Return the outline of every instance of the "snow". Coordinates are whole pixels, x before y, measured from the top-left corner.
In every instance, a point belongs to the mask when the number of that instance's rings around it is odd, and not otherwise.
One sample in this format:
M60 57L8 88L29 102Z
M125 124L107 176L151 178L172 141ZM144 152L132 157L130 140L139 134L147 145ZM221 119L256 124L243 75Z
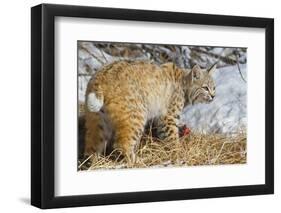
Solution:
M87 85L91 77L92 76L79 76L78 79L78 94L79 102L85 102L85 95L87 87Z

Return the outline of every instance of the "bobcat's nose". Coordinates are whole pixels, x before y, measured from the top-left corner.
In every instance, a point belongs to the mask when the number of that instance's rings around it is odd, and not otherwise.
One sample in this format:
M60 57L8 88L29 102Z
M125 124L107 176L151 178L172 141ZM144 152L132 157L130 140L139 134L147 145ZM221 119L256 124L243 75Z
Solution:
M209 102L213 101L214 97L214 95L209 95L209 101L208 99Z

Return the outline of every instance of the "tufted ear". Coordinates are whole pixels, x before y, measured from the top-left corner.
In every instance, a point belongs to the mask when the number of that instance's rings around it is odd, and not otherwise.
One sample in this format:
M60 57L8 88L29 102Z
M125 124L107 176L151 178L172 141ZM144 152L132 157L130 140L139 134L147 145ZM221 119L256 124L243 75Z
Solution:
M195 65L194 65L191 71L192 73L192 78L195 79L200 79L202 75L202 71L199 65L197 64Z
M215 63L208 71L209 75L213 75L214 71L215 72L217 64Z

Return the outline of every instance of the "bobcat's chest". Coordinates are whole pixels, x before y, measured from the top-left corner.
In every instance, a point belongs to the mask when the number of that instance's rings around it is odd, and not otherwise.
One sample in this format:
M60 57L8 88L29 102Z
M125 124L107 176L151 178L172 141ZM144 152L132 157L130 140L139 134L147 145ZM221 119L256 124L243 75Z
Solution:
M170 96L171 92L171 87L169 84L164 86L158 88L158 89L159 90L155 89L153 94L148 97L148 112L147 116L148 120L158 117L167 113L167 109L169 105Z
M148 108L147 119L148 120L158 117L166 113L166 111L167 111L164 103L156 99L156 100L151 103L150 104Z

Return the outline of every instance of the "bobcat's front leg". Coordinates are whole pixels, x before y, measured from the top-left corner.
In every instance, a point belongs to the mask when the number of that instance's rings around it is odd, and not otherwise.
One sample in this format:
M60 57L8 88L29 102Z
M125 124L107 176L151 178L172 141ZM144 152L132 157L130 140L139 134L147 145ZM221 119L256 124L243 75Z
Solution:
M169 141L173 141L178 142L179 140L179 131L178 127L180 115L181 112L183 107L183 101L180 97L176 97L172 100L174 100L169 107L166 115L161 116L158 120L158 128L157 126L158 137L163 140Z
M171 142L173 141L178 142L179 140L178 120L178 116L174 115L164 115L166 116L162 116L159 120L157 129L158 137L162 140L168 141Z

